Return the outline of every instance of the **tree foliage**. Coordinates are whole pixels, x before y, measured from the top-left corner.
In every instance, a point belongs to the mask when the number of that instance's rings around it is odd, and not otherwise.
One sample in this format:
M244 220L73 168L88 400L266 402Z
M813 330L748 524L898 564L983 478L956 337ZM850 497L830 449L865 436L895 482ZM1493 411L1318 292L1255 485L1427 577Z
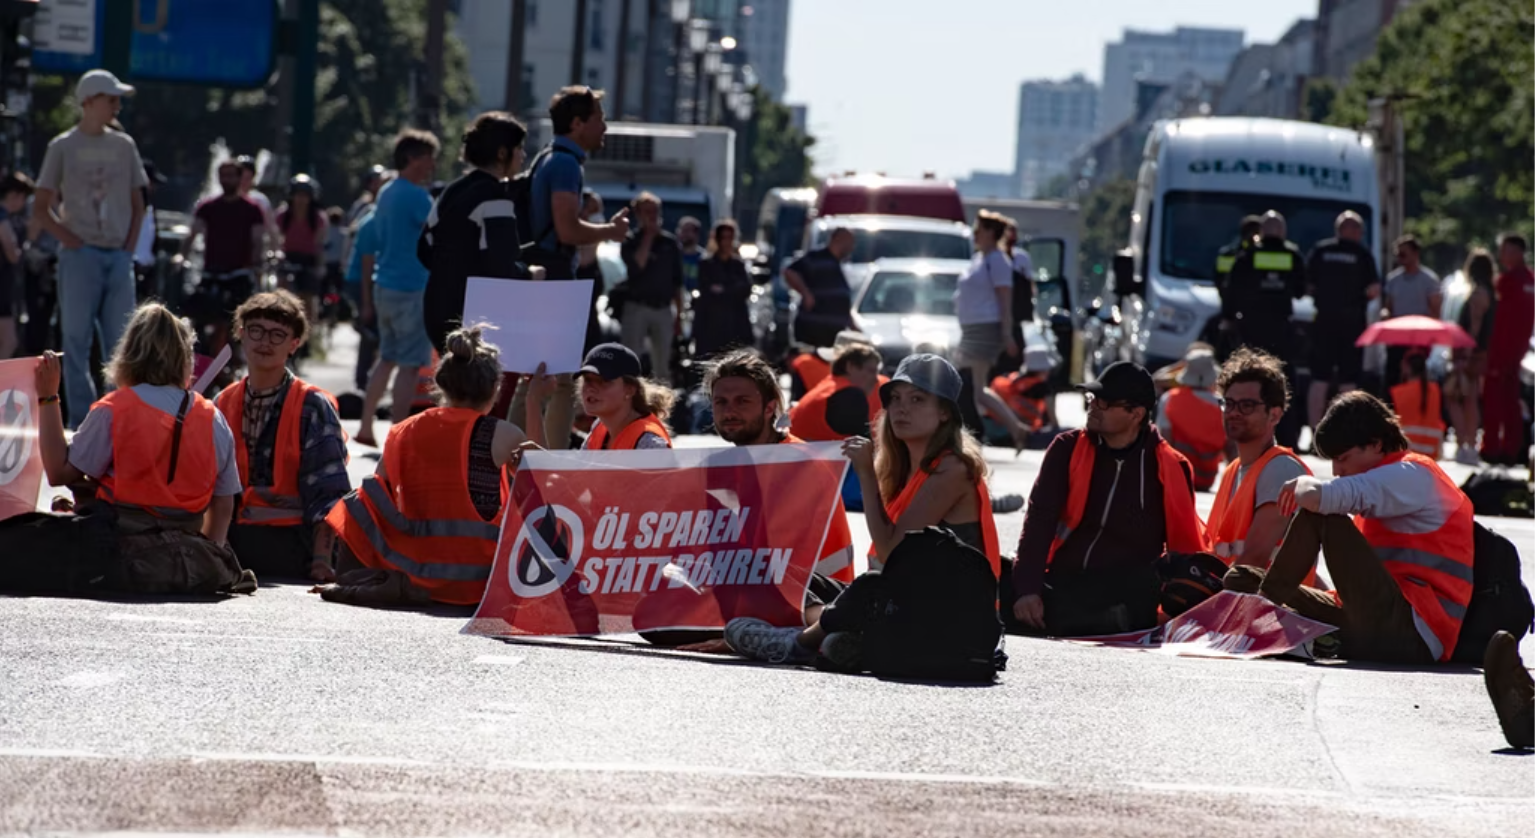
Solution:
M412 82L422 70L428 0L323 0L321 9L312 174L324 186L326 202L344 203L364 168L375 163L388 165L393 136L412 122ZM206 177L212 143L222 137L235 155L277 147L279 81L276 72L265 88L249 91L136 81L137 94L126 103L121 119L143 153L189 195ZM439 172L446 177L456 168L457 140L474 104L466 51L458 38L446 38L442 119L444 151ZM35 168L48 139L73 123L79 111L66 101L74 80L41 77L35 86L31 150Z
M761 88L753 89L754 103L753 120L746 128L746 159L738 161L738 194L739 220L747 231L755 229L757 211L768 191L774 188L813 185L811 149L815 140L794 126L791 109L771 99Z
M1535 232L1531 209L1535 196L1535 60L1530 46L1535 37L1535 17L1530 4L1495 0L1420 0L1401 12L1381 35L1374 56L1360 63L1332 106L1330 123L1360 127L1367 121L1369 100L1378 97L1406 97L1400 102L1406 141L1406 227L1442 252L1461 253L1470 245L1491 243L1505 229Z
M1117 179L1099 184L1085 196L1080 205L1083 234L1081 239L1080 262L1085 281L1090 288L1099 286L1110 271L1114 254L1125 247L1129 240L1136 185L1132 179Z

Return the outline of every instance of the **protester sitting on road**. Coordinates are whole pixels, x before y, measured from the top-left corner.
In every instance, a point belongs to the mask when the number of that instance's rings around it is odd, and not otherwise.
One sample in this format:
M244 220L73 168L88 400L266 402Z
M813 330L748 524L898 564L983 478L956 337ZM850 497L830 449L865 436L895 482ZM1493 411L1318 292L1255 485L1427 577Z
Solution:
M906 357L890 381L879 389L886 408L873 442L860 436L844 441L844 450L863 485L864 496L884 498L883 504L869 504L865 517L872 540L871 572L858 577L806 629L775 627L755 617L730 620L725 629L726 642L740 655L772 663L809 662L819 650L843 668L851 668L847 653L824 645L830 635L856 639L867 624L883 583L879 569L908 533L934 526L945 528L987 557L994 574L1001 570L999 545L986 486L986 467L978 444L964 430L957 401L962 387L958 372L946 360L928 353Z
M791 380L790 405L797 403L811 390L831 375L831 364L840 350L852 343L872 345L868 336L858 330L846 329L839 332L831 346L816 347L805 345L796 345L787 363Z
M441 603L472 606L481 600L492 566L508 489L506 467L518 459L527 437L519 427L488 414L496 399L502 375L497 349L484 341L484 325L454 331L447 339L447 352L436 368L435 381L443 403L392 426L378 470L332 509L326 520L338 537L336 569L339 584L321 591L326 599L354 604Z
M1206 525L1214 554L1227 563L1266 568L1283 535L1287 519L1279 513L1278 500L1282 488L1291 480L1312 472L1291 450L1276 445L1274 432L1289 406L1290 395L1282 361L1264 352L1243 348L1234 353L1221 368L1217 383L1226 437L1237 451L1237 458L1227 463Z
M1131 362L1117 362L1104 371L1094 383L1076 386L1088 399L1087 429L1062 432L1048 448L1031 494L1009 587L1003 584L1003 609L1012 613L1011 629L1061 636L1109 634L1155 627L1161 586L1155 566L1164 552L1195 553L1206 549L1205 530L1195 509L1192 467L1164 440L1152 421L1157 399L1150 373Z
M848 342L838 349L830 369L830 376L811 389L790 411L791 430L797 436L808 441L839 441L855 436L868 436L872 425L883 409L879 388L887 381L880 373L883 361L882 356L871 344Z
M295 376L287 365L309 335L309 323L300 300L286 291L257 293L234 312L235 333L244 348L248 377L225 389L214 401L233 433L241 481L245 488L228 540L243 564L262 577L306 577L321 581L331 581L332 530L323 523L332 506L350 491L344 433L332 394Z
M1471 502L1433 459L1410 451L1409 442L1395 416L1383 402L1359 390L1337 398L1316 428L1315 447L1319 454L1333 461L1334 480L1305 476L1290 480L1279 494L1279 513L1294 517L1269 569L1236 564L1224 577L1227 590L1260 594L1305 616L1337 627L1346 658L1399 664L1423 664L1452 658L1473 585L1473 510ZM1321 552L1337 590L1331 593L1302 585Z
M668 387L643 378L639 356L620 343L606 343L599 345L587 354L579 373L581 406L596 420L583 446L587 450L665 449L671 447L671 437L666 425L676 394ZM527 415L531 424L532 417L541 415L550 393L545 387L530 393Z
M1178 386L1160 396L1157 411L1157 426L1164 439L1187 458L1193 468L1195 488L1199 491L1207 491L1213 486L1226 450L1227 443L1222 414L1213 389L1220 371L1213 353L1209 351L1191 351L1185 358L1185 366L1178 376Z
M752 281L746 265L737 254L738 229L735 221L729 219L715 223L706 257L698 266L697 296L691 305L694 313L692 332L695 359L708 359L728 349L752 345L754 341L749 305L752 292Z
M427 330L434 347L442 349L449 334L463 325L465 295L469 276L520 279L532 276L522 260L515 207L509 196L506 180L523 169L526 128L508 113L493 111L478 115L464 134L461 156L470 171L448 184L434 203L416 245L418 261L430 271L423 302Z
M738 350L722 356L708 366L702 388L710 395L715 428L721 438L737 446L804 444L804 440L777 430L785 399L775 370L753 350ZM809 584L803 609L805 625L813 624L818 618L825 603L834 600L854 577L852 540L844 510L839 502L828 529L820 556ZM642 632L642 637L658 645L682 645L683 650L722 653L730 653L719 632L681 631ZM715 595L721 597L720 612L727 616L750 614L751 603L740 598L732 588L715 589ZM637 626L643 625L649 607L660 613L669 597L690 595L685 589L664 589L658 598L643 600L635 616Z
M1426 351L1421 350L1404 355L1401 363L1400 378L1401 382L1390 389L1391 402L1412 450L1436 460L1441 457L1446 426L1443 419L1441 389L1438 383L1430 380L1426 368Z
M194 363L192 331L163 305L148 302L136 309L107 367L107 377L117 388L94 404L71 441L65 440L59 407L60 355L46 351L36 370L36 388L40 402L39 443L42 462L51 485L72 486L94 480L95 506L110 507L117 534L117 555L101 558L106 588L151 593L205 593L254 590L255 576L241 569L227 539L232 516L241 488L233 436L222 414L207 399L187 389Z

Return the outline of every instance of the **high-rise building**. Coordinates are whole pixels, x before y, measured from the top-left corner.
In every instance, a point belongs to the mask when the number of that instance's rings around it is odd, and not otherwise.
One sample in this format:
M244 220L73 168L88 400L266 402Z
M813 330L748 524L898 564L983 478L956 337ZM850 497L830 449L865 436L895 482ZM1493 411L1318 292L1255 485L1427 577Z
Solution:
M1250 44L1235 59L1217 97L1215 111L1219 115L1254 116L1287 119L1303 118L1303 101L1307 79L1311 76L1315 53L1316 20L1303 19L1296 22L1276 44Z
M790 0L743 0L739 11L743 44L747 63L754 71L761 87L774 101L782 101L787 85L785 70L787 55Z
M1243 49L1245 37L1241 30L1179 27L1170 33L1156 33L1126 29L1120 41L1105 45L1103 79L1098 111L1098 131L1104 132L1135 116L1137 82L1169 83L1188 73L1206 82L1218 84L1226 77L1232 61Z
M1079 74L1063 81L1028 81L1020 85L1015 158L1015 174L1019 194L1027 198L1038 197L1042 189L1053 179L1067 172L1070 162L1082 146L1094 138L1099 95L1098 87Z
M1401 10L1410 5L1411 0L1320 0L1316 25L1314 72L1318 75L1340 80L1346 79L1354 65L1373 54L1378 35Z

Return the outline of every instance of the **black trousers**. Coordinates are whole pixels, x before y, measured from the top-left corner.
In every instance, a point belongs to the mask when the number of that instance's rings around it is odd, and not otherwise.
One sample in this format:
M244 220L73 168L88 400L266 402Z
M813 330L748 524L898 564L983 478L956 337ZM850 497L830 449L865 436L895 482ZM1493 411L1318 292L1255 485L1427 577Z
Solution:
M1149 563L1144 569L1105 572L1047 573L1042 596L1047 635L1057 637L1100 635L1140 630L1156 626L1162 579ZM1037 636L1038 630L1019 623L1013 615L1013 603L1017 600L1012 581L1012 561L1004 557L1000 587L1000 609L1007 633Z
M253 571L261 581L271 578L307 579L312 556L313 527L304 525L290 526L258 526L235 524L230 527L228 537L230 546L234 551L242 567Z
M0 553L0 592L34 594L77 595L124 590L125 583L117 548L117 532L111 515L76 515L33 512L0 521L0 542L6 546Z

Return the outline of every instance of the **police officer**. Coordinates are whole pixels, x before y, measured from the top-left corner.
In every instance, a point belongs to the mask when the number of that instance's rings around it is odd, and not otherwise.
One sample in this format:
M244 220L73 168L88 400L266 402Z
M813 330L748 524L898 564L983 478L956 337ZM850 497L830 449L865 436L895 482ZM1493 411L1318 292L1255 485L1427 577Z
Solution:
M1231 270L1238 255L1254 248L1261 229L1261 217L1249 214L1242 219L1238 237L1217 252L1215 282L1218 293L1224 295ZM1208 323L1201 338L1216 348L1218 359L1224 359L1240 345L1237 337L1229 326L1224 323L1224 318L1218 318Z
M1280 213L1270 211L1262 217L1259 240L1252 248L1238 255L1221 294L1223 329L1234 333L1242 345L1264 350L1283 360L1293 389L1295 365L1298 359L1294 357L1291 320L1294 300L1303 296L1307 289L1304 258L1295 245L1286 240L1286 221ZM1298 438L1300 425L1298 412L1292 408L1281 422L1276 433L1281 445L1293 448Z
M1363 244L1364 224L1361 216L1351 210L1338 215L1335 224L1336 236L1318 243L1307 259L1308 292L1316 304L1316 318L1313 330L1310 363L1311 384L1308 394L1308 421L1314 429L1319 422L1327 404L1330 386L1336 384L1340 395L1356 388L1362 364L1362 351L1354 344L1367 325L1366 315L1369 301L1377 298L1382 288L1374 254Z

